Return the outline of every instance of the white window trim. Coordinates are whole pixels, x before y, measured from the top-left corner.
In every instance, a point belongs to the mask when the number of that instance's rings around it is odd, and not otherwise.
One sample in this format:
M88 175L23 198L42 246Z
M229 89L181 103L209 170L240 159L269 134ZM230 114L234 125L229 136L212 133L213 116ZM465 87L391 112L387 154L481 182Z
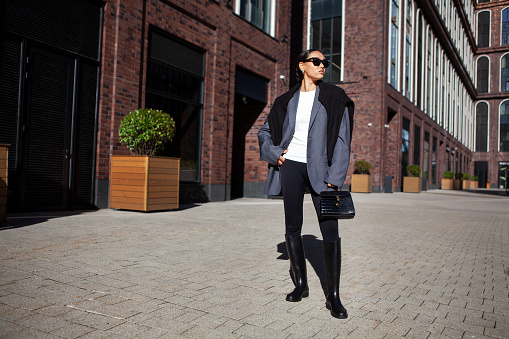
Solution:
M276 16L276 0L270 0L271 2L271 12L269 32L265 32L262 28L261 30L266 33L273 37L275 37ZM235 0L235 8L234 12L235 14L240 16L240 8L241 0Z
M507 100L502 100L499 105L498 114L498 124L497 141L497 151L500 152L501 152L500 145L500 136L501 122L500 124L501 118L501 108L503 103L507 101L509 101L509 99L505 99ZM489 148L488 149L489 151Z
M500 19L501 17L500 22L500 46L509 46L509 44L507 45L502 45L502 37L503 21L502 19L503 15L503 11L509 8L509 6L508 6L504 8L500 11Z
M509 52L502 55L499 60L499 71L498 69L499 76L499 80L498 91L496 92L503 93L509 93L509 91L502 91L501 88L502 79L501 74L502 67L501 65L502 61L501 63L503 57L509 54Z
M398 0L398 17L399 21L398 26L398 34L396 39L397 47L395 59L396 59L395 72L395 82L396 82L394 87L397 91L401 91L400 81L400 77L401 73L400 70L401 66L400 62L401 58L401 50L400 52L402 30L402 26L401 22L403 15L401 15L401 10L403 6L399 5L400 0ZM392 1L394 0L389 0L388 32L388 66L387 83L392 86L390 81L391 75L391 59L392 37ZM344 0L343 3L344 6Z
M487 127L488 131L486 135L486 139L488 139L486 145L486 152L490 152L490 104L487 100L482 100L475 103L474 120L474 142L474 153L477 148L477 106L482 102L483 102L488 105L488 116Z
M488 48L492 46L491 37L492 33L491 26L491 19L492 21L491 11L489 10L483 10L479 12L478 12L476 16L477 21L476 22L476 45L480 44L479 43L478 38L479 40L479 18L478 18L480 13L485 12L489 12L489 26L490 24L489 31L489 44ZM483 47L483 48L487 48L488 47Z
M483 57L487 57L489 62L488 65L488 92L486 93L490 93L491 91L490 85L491 77L491 71L490 73L491 67L491 60L489 56L485 54L482 55L481 55L476 59L475 66L475 81L476 91L478 87L477 70L478 72L478 63L479 59Z

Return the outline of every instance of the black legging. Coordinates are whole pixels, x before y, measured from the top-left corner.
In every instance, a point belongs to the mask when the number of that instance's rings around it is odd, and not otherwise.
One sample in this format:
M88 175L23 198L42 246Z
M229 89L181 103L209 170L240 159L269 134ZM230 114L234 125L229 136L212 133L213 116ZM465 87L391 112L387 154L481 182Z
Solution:
M306 186L310 187L313 202L318 217L319 201L319 196L311 188L307 171L307 164L293 161L287 159L280 168L282 191L283 195L285 216L286 235L291 236L300 236L303 223L303 202ZM339 239L338 224L337 220L318 219L321 233L322 233L323 241L328 243L338 241Z

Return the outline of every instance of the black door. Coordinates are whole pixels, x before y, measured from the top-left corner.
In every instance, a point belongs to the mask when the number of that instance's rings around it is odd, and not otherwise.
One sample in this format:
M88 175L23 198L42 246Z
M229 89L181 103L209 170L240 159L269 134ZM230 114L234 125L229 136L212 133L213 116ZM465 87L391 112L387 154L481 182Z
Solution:
M55 210L68 209L70 140L72 109L74 70L74 60L48 51L36 48L30 48L27 52L26 77L25 93L23 93L23 100L20 159L19 191L21 210Z
M486 188L488 169L488 162L486 161L476 161L474 164L474 173L478 178L478 187L481 188Z

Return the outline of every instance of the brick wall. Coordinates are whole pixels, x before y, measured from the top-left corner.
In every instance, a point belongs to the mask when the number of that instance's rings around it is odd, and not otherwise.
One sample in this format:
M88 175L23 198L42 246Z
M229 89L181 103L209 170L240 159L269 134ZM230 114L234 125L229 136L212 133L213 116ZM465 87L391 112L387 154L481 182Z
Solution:
M106 181L109 177L109 158L111 154L127 154L128 150L119 142L117 130L122 117L132 110L143 106L149 27L156 27L205 50L205 79L204 83L201 184L229 185L232 159L231 151L236 67L240 66L268 80L268 99L270 103L287 89L287 85L278 76L283 75L288 79L289 44L278 40L283 34L290 35L290 19L287 14L292 9L290 0L277 1L276 38L270 36L234 14L231 1L203 1L107 0L104 15L99 116L96 179ZM248 134L246 140L246 180L264 181L266 165L259 160L256 137L256 132L263 122L270 108L268 104Z

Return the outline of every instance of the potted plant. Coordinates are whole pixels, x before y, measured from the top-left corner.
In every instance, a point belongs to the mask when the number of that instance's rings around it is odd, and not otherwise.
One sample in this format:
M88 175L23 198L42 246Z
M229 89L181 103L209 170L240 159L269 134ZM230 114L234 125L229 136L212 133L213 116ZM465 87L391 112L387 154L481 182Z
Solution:
M462 180L462 189L469 189L470 187L470 175L467 173L463 173Z
M453 190L453 173L450 171L445 171L443 177L443 178L441 181L441 189Z
M461 188L461 181L463 177L463 174L458 172L454 174L453 187L453 189L458 190L462 189Z
M354 163L354 172L351 177L351 192L370 193L372 192L372 177L370 174L371 164L364 160L359 160Z
M469 179L471 180L470 184L470 188L478 188L478 177L474 175Z
M422 190L422 180L420 177L421 168L417 165L408 165L406 168L410 176L405 176L403 179L403 192L416 193L420 193Z
M179 207L179 184L180 158L160 157L156 156L166 143L171 141L175 134L175 121L170 115L161 111L148 108L141 108L131 112L122 119L118 132L120 139L135 155L111 155L110 185L110 208L115 208L142 211L149 211L175 209Z

